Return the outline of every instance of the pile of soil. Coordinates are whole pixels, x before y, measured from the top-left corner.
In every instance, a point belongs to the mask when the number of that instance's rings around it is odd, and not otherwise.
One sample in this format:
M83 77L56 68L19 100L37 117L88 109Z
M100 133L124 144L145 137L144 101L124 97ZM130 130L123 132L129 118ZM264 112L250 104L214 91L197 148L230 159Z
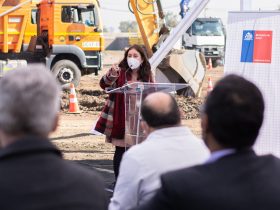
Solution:
M176 95L175 97L180 108L183 112L183 119L194 119L199 118L200 112L200 107L202 104L204 99L202 98L198 98L188 97L180 96Z
M108 93L107 95L103 90L91 90L81 89L76 91L80 109L84 112L100 112L104 106L105 102L108 97ZM199 117L199 108L203 101L203 99L201 98L197 98L180 96L176 95L175 97L177 101L179 106L183 112L183 119L195 119ZM63 92L62 97L61 103L61 107L62 111L66 112L68 111L69 103L69 97L68 99L69 92Z

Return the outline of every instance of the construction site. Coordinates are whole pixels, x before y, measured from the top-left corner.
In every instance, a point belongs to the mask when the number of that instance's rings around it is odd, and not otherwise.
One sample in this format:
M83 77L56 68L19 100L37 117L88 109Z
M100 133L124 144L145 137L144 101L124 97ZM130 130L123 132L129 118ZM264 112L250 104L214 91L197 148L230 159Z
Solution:
M75 161L93 170L99 171L105 179L106 183L109 185L114 181L114 175L112 161L115 147L108 143L105 143L104 136L93 135L91 131L103 108L108 95L100 88L99 83L100 77L103 76L103 69L102 72L99 76L91 75L82 76L81 83L76 90L80 109L83 113L79 114L68 114L69 104L69 92L65 91L62 97L62 110L60 114L60 125L57 131L50 136L52 140L63 152L65 158L71 160ZM201 131L199 115L199 108L206 96L209 83L208 78L212 79L212 85L223 76L223 67L218 67L207 70L205 78L203 82L202 93L200 97L194 97L176 96L178 103L182 109L184 114L183 119L183 124L189 127L197 136L201 137ZM104 74L112 64L112 58L122 57L124 52L122 51L113 51L111 52L107 52L107 60L105 57L105 63L108 62L107 68L104 69Z
M192 19L183 19L173 30L165 24L163 8L160 1L151 3L145 2L129 1L129 9L134 11L134 16L138 24L138 33L121 39L117 36L113 37L109 34L103 33L102 28L102 18L100 12L100 2L93 0L81 4L74 0L67 4L59 0L51 1L20 1L2 0L0 11L1 72L3 76L7 72L19 66L23 66L30 63L44 63L55 75L63 90L61 102L61 117L59 129L52 136L52 140L63 152L66 159L77 161L88 167L94 168L102 172L106 171L111 178L108 183L113 182L112 162L113 148L110 144L104 144L104 136L97 136L90 133L109 96L99 86L100 79L112 66L120 61L124 55L124 49L134 44L144 45L157 83L176 83L186 84L189 86L181 90L176 97L183 112L184 123L191 125L198 136L200 135L199 116L199 108L208 92L213 88L213 83L223 75L223 70L225 38L222 24L219 19L198 19L196 24L204 23L209 28L204 30L214 35L205 34L209 40L212 35L212 42L205 48L198 43L189 42L187 37L182 36L188 29L187 25L192 23L208 1L202 1L195 10L194 7L192 16L186 1L181 3L181 16L190 14ZM69 88L71 83L75 86L77 94L77 110L72 111L70 107ZM221 39L218 45L214 43L217 38ZM61 27L55 27L59 20ZM56 14L61 13L61 21ZM197 37L194 33L191 37Z
M203 14L207 12L207 6L212 0L182 1L177 3L181 7L179 21L173 28L166 26L164 6L164 1L128 0L128 9L138 25L137 32L116 33L104 32L103 23L106 17L102 17L102 0L71 0L67 1L57 0L0 0L0 70L1 76L5 77L5 73L21 66L25 66L31 63L42 63L51 71L62 88L58 128L50 137L51 141L62 151L64 159L75 162L86 168L96 171L105 179L106 186L110 186L115 180L112 160L114 155L115 149L114 145L105 142L105 135L94 135L94 127L108 99L109 94L100 87L100 80L113 66L118 64L124 57L126 49L135 44L141 45L145 48L155 79L156 84L183 84L187 86L179 90L172 91L182 112L182 124L190 128L197 137L201 139L200 107L217 82L226 74L235 73L243 76L255 82L262 91L269 110L265 112L266 120L256 148L259 153L272 153L280 156L279 132L276 126L280 126L278 109L276 109L279 94L275 89L278 77L277 67L280 62L279 56L280 42L280 30L277 24L280 19L280 11L252 11L253 5L251 1L240 1L236 10L228 12L227 21L223 23L221 17L211 17ZM71 101L70 96L73 92L72 86L73 84L76 99ZM70 109L72 101L75 101L75 110ZM247 44L254 39L255 45ZM266 140L273 135L273 139ZM192 6L188 5L193 2Z

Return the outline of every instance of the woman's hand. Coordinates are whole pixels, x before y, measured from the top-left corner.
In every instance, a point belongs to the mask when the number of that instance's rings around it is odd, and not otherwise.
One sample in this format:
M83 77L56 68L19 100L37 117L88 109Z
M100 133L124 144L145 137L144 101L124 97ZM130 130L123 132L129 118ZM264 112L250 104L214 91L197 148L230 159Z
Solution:
M111 75L111 76L115 76L115 77L119 76L120 70L120 69L117 64L113 64L110 71Z

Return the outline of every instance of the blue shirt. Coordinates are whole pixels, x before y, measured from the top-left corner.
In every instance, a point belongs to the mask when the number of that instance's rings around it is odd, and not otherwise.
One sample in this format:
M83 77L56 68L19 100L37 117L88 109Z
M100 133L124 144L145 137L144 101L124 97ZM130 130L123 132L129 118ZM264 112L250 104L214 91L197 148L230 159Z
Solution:
M209 158L205 163L212 163L225 156L235 153L237 151L234 149L222 149L224 150L219 150L211 153L210 157Z

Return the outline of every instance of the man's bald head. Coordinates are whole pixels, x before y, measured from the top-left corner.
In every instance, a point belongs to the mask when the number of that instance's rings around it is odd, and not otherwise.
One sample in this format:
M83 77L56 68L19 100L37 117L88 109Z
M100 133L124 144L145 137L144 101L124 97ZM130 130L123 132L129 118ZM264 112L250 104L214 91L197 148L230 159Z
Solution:
M157 128L174 126L180 124L180 112L178 106L174 97L169 94L161 92L157 92L151 94L147 96L143 102L141 109L142 118L150 127Z

